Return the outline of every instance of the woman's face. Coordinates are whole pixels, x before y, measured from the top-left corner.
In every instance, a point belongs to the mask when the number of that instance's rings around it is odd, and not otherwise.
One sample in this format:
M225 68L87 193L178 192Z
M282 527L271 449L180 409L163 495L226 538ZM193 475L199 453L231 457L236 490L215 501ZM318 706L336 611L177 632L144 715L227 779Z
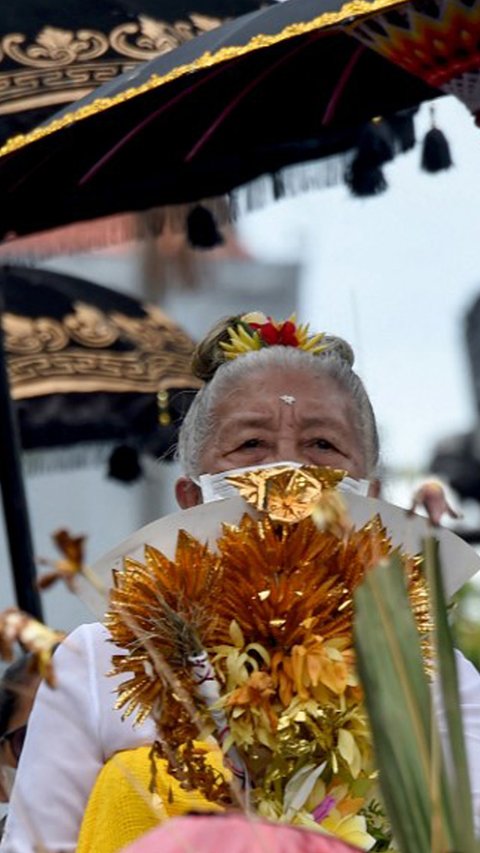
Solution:
M328 376L315 377L297 369L270 368L253 372L242 382L233 387L216 408L214 415L216 424L210 442L201 456L202 473L218 473L231 469L280 461L295 461L307 464L341 468L357 479L367 475L361 439L356 426L349 396Z

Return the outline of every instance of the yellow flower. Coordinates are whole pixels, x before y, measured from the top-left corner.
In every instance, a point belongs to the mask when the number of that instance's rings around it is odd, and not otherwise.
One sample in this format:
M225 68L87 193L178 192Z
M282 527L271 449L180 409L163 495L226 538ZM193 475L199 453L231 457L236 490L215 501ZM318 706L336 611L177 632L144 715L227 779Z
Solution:
M309 636L308 624L314 620L306 619L303 624L306 629L307 637L302 644L295 644L289 656L279 650L272 655L271 671L283 705L288 706L295 694L304 701L314 694L319 699L319 693L316 688L323 687L337 695L342 695L350 684L357 685L353 673L352 658L345 646L349 643L348 637L340 637L327 641L315 634Z
M357 778L361 770L362 764L362 757L358 746L351 732L345 728L341 728L338 732L338 742L337 740L338 751L340 755L347 764L354 779Z
M348 668L340 652L324 643L321 637L314 635L303 644L294 646L291 655L293 675L296 691L300 697L308 697L308 687L316 687L321 683L337 694L342 694L346 689L348 677Z
M339 810L335 808L330 813L320 824L321 829L341 839L346 842L363 850L369 850L375 845L375 838L367 832L366 820L364 816L358 814L342 816Z
M261 671L255 671L246 682L231 693L226 702L226 707L242 707L251 708L252 706L257 709L263 710L266 714L272 729L275 730L278 723L278 718L271 703L271 698L275 695L275 690L272 677L268 673Z

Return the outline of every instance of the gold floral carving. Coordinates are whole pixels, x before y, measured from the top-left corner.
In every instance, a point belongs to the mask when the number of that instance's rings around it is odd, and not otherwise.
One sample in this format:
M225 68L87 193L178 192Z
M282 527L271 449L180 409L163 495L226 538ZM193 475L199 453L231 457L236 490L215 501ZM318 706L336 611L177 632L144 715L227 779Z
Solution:
M17 353L28 354L57 351L68 345L69 339L67 332L56 320L47 317L34 319L6 312L3 315L2 324L5 337L4 342L6 353Z
M79 30L75 32L47 26L37 36L36 43L24 48L26 37L19 33L9 34L3 38L2 45L5 55L16 61L17 63L35 68L55 68L71 64L78 61L89 61L103 54L108 50L109 44L108 38L101 32L94 30Z
M109 347L117 341L121 332L106 314L94 307L77 301L73 313L66 316L63 321L64 327L73 342L90 347Z
M159 55L166 53L201 33L213 29L222 23L223 19L191 14L188 21L176 21L173 25L144 15L140 15L138 24L132 22L120 25L113 30L110 35L110 44L119 54L142 61L154 58Z
M78 301L73 311L61 320L46 317L30 318L9 313L2 315L10 381L13 399L22 399L53 393L93 391L154 393L166 388L200 387L200 383L190 374L190 363L193 345L188 336L170 322L159 309L147 307L147 315L139 318L130 317L119 312L106 313ZM124 343L125 349L110 350L113 344Z
M17 62L17 67L0 73L0 115L46 106L67 103L87 95L97 87L143 62L165 53L201 33L209 31L223 23L222 19L192 13L186 21L179 20L172 24L141 15L138 20L122 23L108 33L93 29L66 30L46 25L31 42L23 33L11 33L0 38L0 65L5 58Z
M211 31L224 22L222 19L192 12L189 17L198 33Z

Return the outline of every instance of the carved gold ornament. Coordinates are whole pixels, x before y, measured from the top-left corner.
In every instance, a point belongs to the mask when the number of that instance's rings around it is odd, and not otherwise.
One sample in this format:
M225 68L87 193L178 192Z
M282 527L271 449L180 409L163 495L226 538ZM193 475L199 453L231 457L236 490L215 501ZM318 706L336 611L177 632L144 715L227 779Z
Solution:
M158 308L145 306L146 315L141 317L130 317L119 312L105 313L96 308L81 302L76 302L71 313L60 319L49 317L30 318L10 313L3 314L3 326L12 394L13 399L23 399L51 393L90 391L156 393L163 388L200 387L201 383L191 376L190 365L193 345L189 338L179 329Z
M344 477L346 472L342 470L305 466L298 468L280 466L278 467L249 472L245 474L227 477L228 481L237 488L242 497L259 511L265 511L272 519L287 523L297 522L310 516L321 501L325 499L325 494L332 491Z
M110 45L119 54L140 61L145 61L167 52L190 40L203 32L208 32L223 23L222 19L192 14L188 20L169 23L143 15L139 15L139 23L126 23L115 28L110 35Z
M122 22L107 33L93 28L67 30L46 24L32 40L22 32L9 33L0 38L0 116L40 107L60 105L88 95L91 91L140 63L150 60L175 48L187 41L224 23L225 19L200 15L193 12L185 19L170 23L141 14L137 21ZM2 70L2 62L10 60L17 64L13 69Z
M19 65L23 65L35 68L46 68L50 69L71 64L77 61L85 62L96 58L108 51L109 43L108 39L102 32L91 30L82 30L75 32L52 27L46 25L37 36L35 44L24 46L26 39L24 35L17 33L6 35L2 40L2 45L5 55L16 61Z

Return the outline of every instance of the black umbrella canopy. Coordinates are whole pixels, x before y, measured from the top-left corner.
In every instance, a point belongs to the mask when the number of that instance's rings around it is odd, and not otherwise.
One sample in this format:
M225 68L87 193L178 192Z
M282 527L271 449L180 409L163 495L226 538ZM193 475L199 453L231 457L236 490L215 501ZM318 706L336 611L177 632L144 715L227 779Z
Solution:
M0 290L3 301L2 327L11 394L18 414L22 447L26 449L63 448L102 442L122 444L163 457L170 455L175 445L177 428L199 385L190 372L190 360L194 344L190 338L159 309L128 296L84 280L54 272L24 267L4 267L0 279Z
M117 292L71 276L23 267L0 267L1 326L0 331L0 486L18 606L40 619L42 612L35 577L35 565L19 448L49 449L109 442L117 445L110 459L110 474L128 483L139 477L138 450L165 457L173 450L178 426L198 387L189 369L193 343L162 311Z
M92 2L76 0L18 0L15 2L2 2L0 10L0 140L26 131L39 124L62 105L82 97L114 77L176 47L203 32L209 31L228 19L257 9L261 3L256 0L96 0Z
M289 164L318 158L349 149L357 138L359 123L411 107L439 93L361 45L347 32L353 15L368 14L374 4L366 1L343 7L339 0L291 0L243 17L196 38L107 84L73 109L69 108L29 138L14 140L4 148L0 164L0 190L5 201L0 215L0 235L24 234L125 211L193 201L222 194L263 173L272 173Z

